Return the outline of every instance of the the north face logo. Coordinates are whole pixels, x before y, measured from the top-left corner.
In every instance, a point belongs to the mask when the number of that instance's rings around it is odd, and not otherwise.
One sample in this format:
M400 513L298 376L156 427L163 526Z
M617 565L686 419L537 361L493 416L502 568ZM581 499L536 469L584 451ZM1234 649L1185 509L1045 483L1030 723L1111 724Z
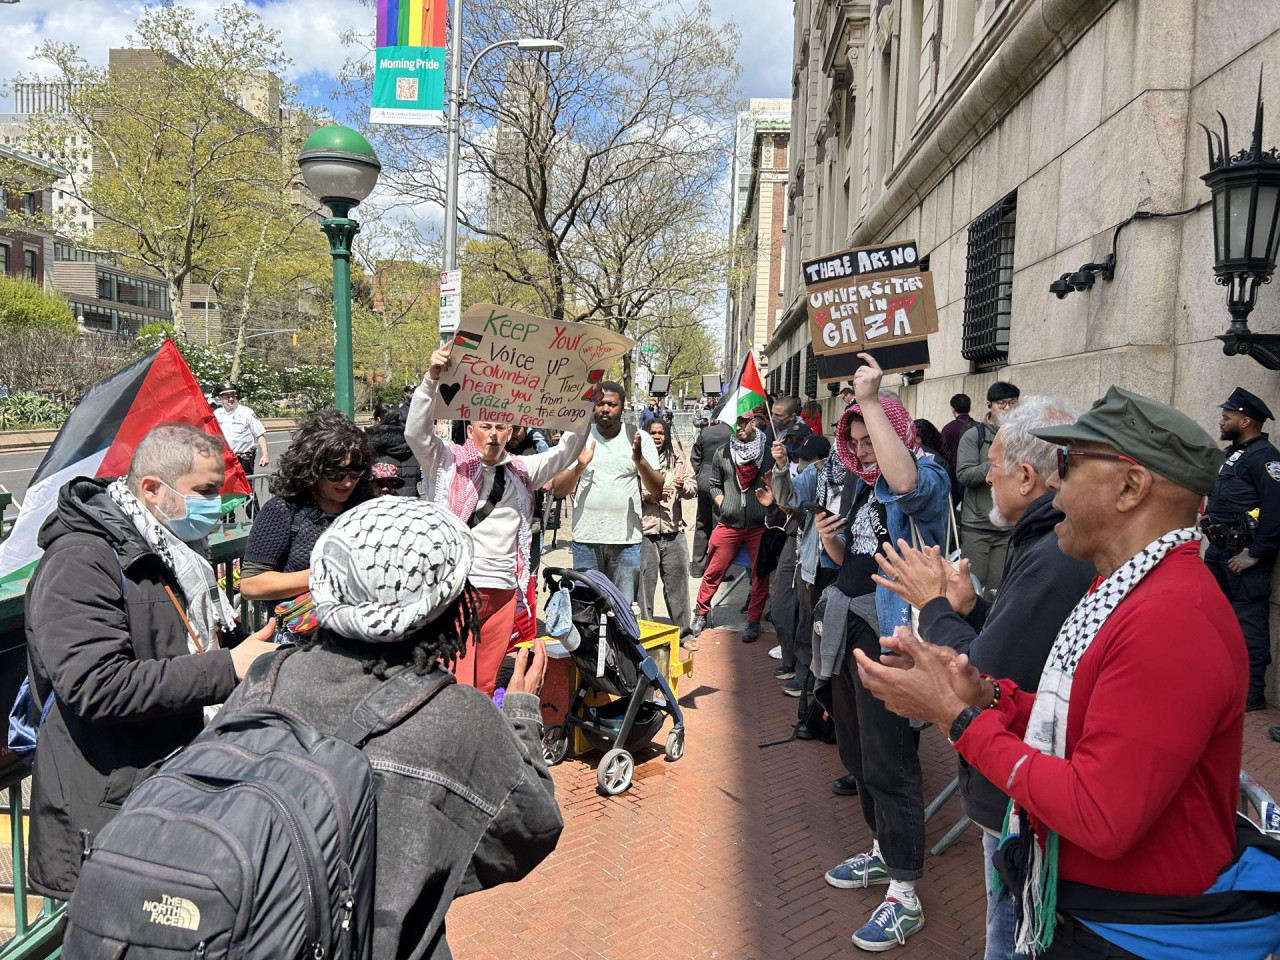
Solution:
M194 931L199 928L201 916L198 906L188 899L163 894L159 901L147 900L143 902L143 909L150 914L149 923L177 927Z

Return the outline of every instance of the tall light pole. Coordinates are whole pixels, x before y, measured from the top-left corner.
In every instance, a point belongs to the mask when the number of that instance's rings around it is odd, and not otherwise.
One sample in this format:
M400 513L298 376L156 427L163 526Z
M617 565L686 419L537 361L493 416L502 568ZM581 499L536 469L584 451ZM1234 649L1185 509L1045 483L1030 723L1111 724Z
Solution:
M448 142L447 150L445 218L444 269L450 271L456 269L458 190L460 155L460 106L466 101L471 72L482 57L494 50L513 45L523 52L559 52L565 48L562 42L546 38L526 38L498 41L483 48L472 61L466 72L466 83L462 82L461 62L462 52L462 0L455 0L450 49L449 109L447 119Z
M208 347L210 341L209 322L209 298L208 294L209 290L213 290L216 294L215 284L218 277L224 272L239 271L240 267L232 266L223 268L215 272L207 285L206 295L204 303L204 322L206 337L205 346Z
M335 407L350 417L354 417L354 381L352 341L350 261L352 241L359 229L359 223L348 217L350 210L369 195L376 183L381 167L373 149L366 139L355 130L339 125L329 125L316 130L306 141L299 157L299 163L304 180L311 191L333 214L321 223L321 228L329 240L333 259L335 344Z

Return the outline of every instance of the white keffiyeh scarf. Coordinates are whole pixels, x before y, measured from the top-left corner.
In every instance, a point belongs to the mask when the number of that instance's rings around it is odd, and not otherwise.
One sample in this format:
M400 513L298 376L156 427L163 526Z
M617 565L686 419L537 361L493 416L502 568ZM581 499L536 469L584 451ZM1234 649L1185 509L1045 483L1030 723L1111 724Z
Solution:
M1059 631L1044 666L1023 741L1044 754L1065 758L1068 716L1074 675L1078 664L1111 615L1129 594L1170 552L1187 543L1200 541L1199 530L1189 527L1168 532L1145 547L1079 601ZM1052 942L1056 908L1058 834L1030 818L1025 810L1011 802L1004 837L1027 834L1027 860L1015 946L1020 953L1043 953Z
M199 647L189 635L186 643L190 653L215 650L220 646L222 634L234 631L236 624L236 612L220 588L211 565L203 556L177 537L147 510L128 488L124 478L119 478L108 486L107 493L137 530L147 544L175 576L184 601L187 620L200 642ZM206 720L212 719L221 705L205 706Z

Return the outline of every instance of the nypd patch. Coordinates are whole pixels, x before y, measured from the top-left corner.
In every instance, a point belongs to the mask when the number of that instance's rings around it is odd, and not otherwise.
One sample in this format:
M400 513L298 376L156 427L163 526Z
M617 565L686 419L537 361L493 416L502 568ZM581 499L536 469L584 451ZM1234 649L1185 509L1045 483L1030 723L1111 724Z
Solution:
M1273 481L1280 482L1280 461L1271 461L1265 464L1265 468L1267 473Z

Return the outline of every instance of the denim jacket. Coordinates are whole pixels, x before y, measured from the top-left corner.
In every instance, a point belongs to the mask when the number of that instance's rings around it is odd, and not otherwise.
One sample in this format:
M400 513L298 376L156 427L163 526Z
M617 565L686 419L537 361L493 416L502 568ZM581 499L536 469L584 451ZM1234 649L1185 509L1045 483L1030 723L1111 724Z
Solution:
M796 513L800 526L798 549L798 570L803 583L813 585L816 581L816 576L820 561L825 555L813 516L801 507L802 503L814 501L822 466L819 461L811 464L793 479L788 468L778 468L775 464L770 479L772 492L778 505Z
M912 543L911 521L914 520L921 546L945 545L947 533L947 512L950 508L950 483L945 468L928 454L917 456L918 479L914 490L900 495L893 493L883 475L878 478L875 493L877 499L886 506L887 525L893 544L900 538ZM881 636L891 636L895 627L910 624L910 604L883 586L877 586L875 594L877 614ZM851 474L852 483L846 484L841 504L849 523L853 518L853 506L866 483Z

